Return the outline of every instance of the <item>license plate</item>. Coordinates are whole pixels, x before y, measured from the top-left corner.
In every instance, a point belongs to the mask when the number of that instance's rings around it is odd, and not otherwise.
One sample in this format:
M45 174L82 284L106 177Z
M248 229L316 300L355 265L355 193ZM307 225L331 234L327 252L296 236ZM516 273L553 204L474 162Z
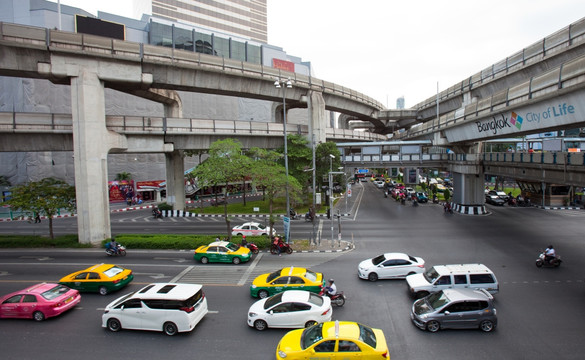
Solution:
M73 297L69 297L69 298L65 300L65 303L68 303L72 301L73 299Z

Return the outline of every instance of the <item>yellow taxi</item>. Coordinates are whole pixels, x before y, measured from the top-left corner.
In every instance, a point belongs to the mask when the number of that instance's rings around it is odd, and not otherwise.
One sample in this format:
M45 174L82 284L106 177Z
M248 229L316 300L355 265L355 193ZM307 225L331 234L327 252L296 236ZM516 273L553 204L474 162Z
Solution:
M133 280L132 270L128 269L112 264L98 264L86 269L72 273L60 279L59 283L82 292L98 292L103 296L113 291L118 290L124 287Z
M280 341L276 350L276 359L283 359L290 360L315 358L322 359L339 359L343 358L360 359L391 359L384 334L382 330L369 327L355 322L343 321L331 321L315 325L308 328L289 331Z
M316 293L318 294L325 286L325 280L322 273L317 273L305 268L297 267L285 267L274 272L260 275L255 278L250 288L251 296L254 297L264 298L288 290L304 290Z

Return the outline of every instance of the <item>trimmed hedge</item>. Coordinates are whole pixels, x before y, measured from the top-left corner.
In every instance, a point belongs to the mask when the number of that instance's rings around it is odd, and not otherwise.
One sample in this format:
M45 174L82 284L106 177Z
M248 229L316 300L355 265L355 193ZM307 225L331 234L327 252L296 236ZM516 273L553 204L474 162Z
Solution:
M77 235L69 235L57 236L53 239L46 237L35 235L0 235L0 248L48 248L91 248L93 244L83 244L79 243Z
M129 249L175 249L192 250L198 248L199 246L206 245L216 240L217 236L209 235L170 234L120 234L115 237L116 241ZM270 239L265 236L246 236L247 241L255 244L260 248L268 248L270 244ZM231 241L239 245L242 239L242 236L233 236ZM102 240L102 247L110 240Z

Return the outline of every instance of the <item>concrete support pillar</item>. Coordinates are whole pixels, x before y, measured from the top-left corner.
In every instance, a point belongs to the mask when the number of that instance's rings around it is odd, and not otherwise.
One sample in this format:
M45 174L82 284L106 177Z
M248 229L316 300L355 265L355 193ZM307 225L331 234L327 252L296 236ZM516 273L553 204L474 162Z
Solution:
M165 153L166 167L166 189L167 203L173 206L173 210L184 210L185 206L185 193L184 178L183 151L176 150L170 153Z
M452 200L451 200L454 205L454 210L460 213L474 215L486 214L484 190L484 175L482 171L477 174L467 174L454 172L452 173L453 181L453 186L454 192Z
M321 92L311 91L310 94L310 99L308 103L309 111L309 126L312 130L312 133L314 137L316 144L326 142L326 136L327 120L325 106L325 102Z
M78 234L80 243L100 243L103 239L111 238L107 174L107 157L111 142L111 135L105 127L105 112L104 85L96 73L89 70L80 70L78 76L71 78L71 95L74 142L74 154L75 180L78 221Z

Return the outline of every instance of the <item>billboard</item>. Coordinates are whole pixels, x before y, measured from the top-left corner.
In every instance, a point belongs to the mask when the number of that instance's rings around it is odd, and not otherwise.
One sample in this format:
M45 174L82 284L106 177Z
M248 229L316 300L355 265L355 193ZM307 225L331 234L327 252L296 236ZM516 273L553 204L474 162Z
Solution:
M75 14L75 24L76 32L79 33L94 35L117 39L121 40L125 40L125 25L90 17L83 16Z
M291 72L295 72L295 64L292 62L273 58L272 61L273 65L271 66L276 69L279 69Z

